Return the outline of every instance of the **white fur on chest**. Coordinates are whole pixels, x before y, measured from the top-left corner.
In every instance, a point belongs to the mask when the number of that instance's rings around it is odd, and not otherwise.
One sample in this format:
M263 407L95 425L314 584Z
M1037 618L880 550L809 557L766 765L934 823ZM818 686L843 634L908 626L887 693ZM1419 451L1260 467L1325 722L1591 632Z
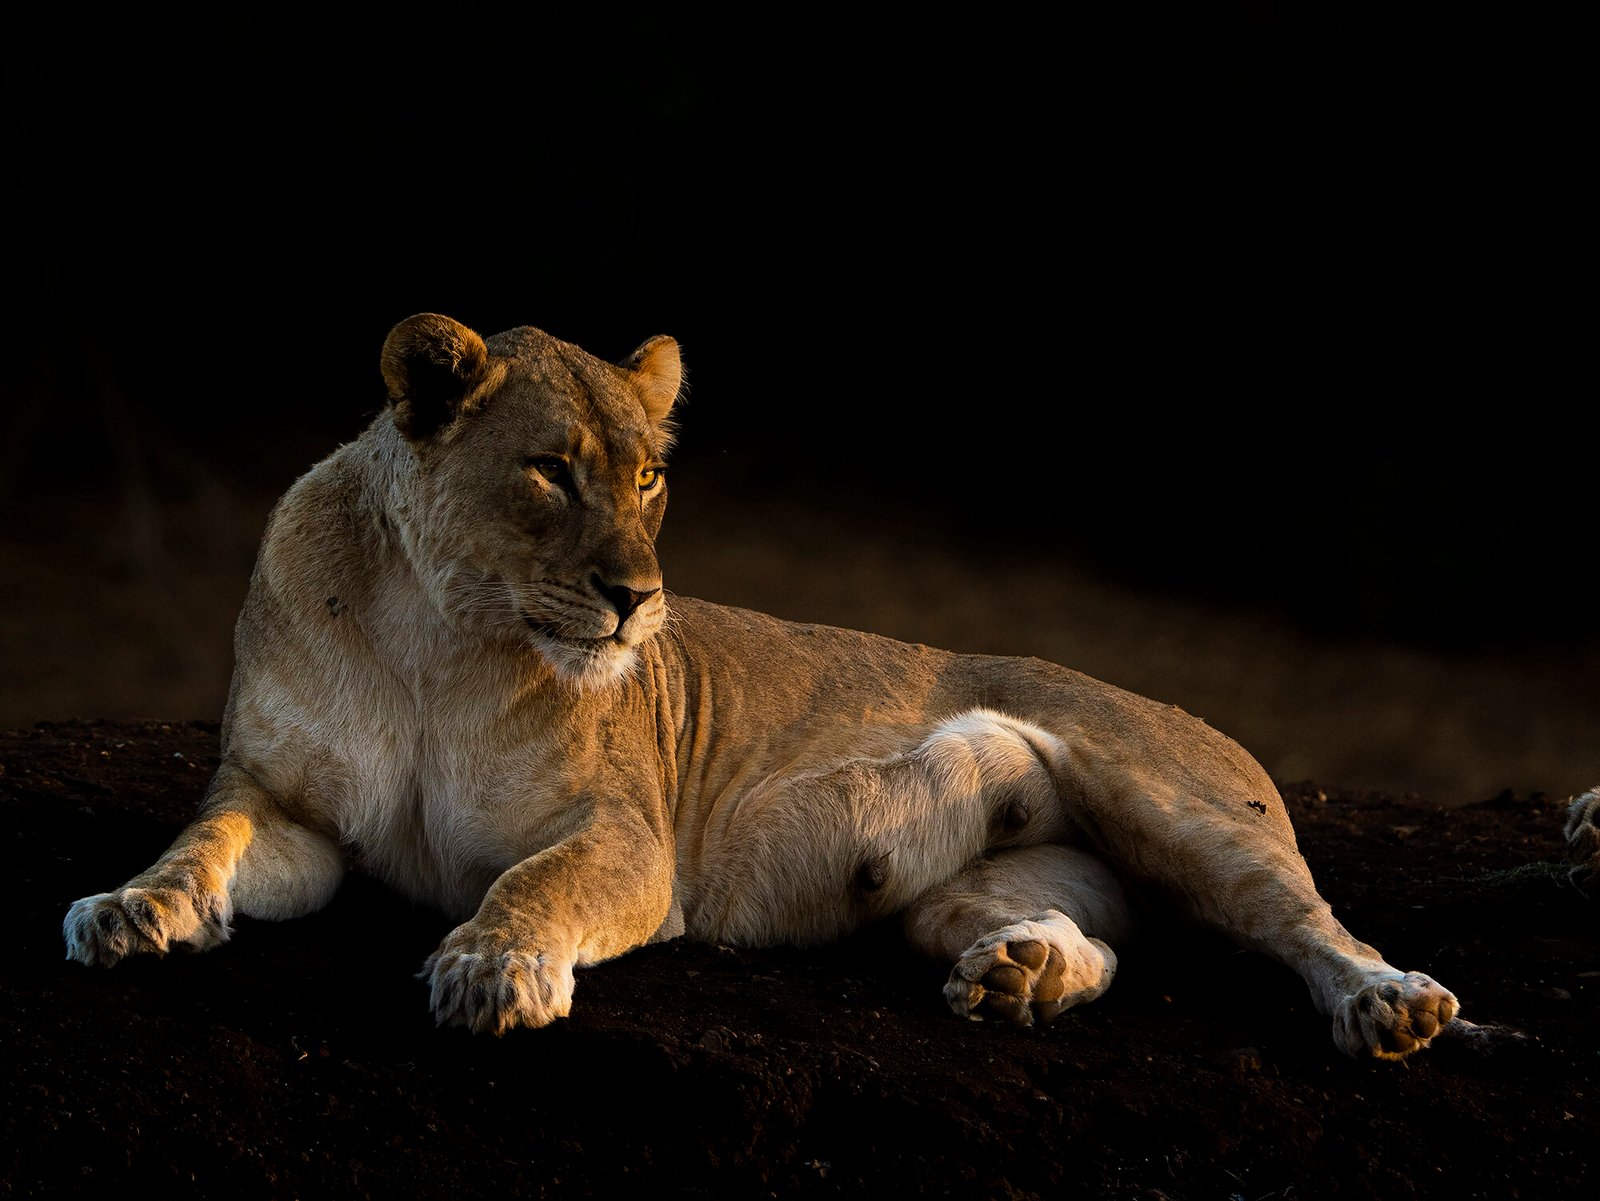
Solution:
M492 881L512 865L568 836L577 818L559 780L560 747L533 717L544 708L527 697L534 685L517 662L478 652L417 646L390 663L390 668L330 706L324 736L345 770L332 801L340 838L357 862L403 892L461 917L474 912Z

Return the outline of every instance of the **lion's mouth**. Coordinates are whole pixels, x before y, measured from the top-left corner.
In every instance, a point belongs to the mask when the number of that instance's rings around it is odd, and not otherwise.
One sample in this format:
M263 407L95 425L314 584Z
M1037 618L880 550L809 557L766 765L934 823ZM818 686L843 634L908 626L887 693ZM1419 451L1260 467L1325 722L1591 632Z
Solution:
M582 688L606 686L621 679L636 663L636 647L625 640L620 629L603 637L574 636L563 622L543 620L519 609L519 614L530 633L534 651L562 677Z
M581 637L561 629L553 622L540 620L525 610L518 610L519 614L530 630L542 636L567 646L596 651L611 643L622 644L620 624L612 634L598 637Z

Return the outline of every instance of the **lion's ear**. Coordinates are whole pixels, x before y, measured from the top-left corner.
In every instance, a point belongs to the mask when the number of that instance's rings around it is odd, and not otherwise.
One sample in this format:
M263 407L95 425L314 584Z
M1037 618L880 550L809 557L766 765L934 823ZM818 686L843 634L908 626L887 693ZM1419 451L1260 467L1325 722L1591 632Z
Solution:
M382 353L382 371L394 409L395 424L410 441L424 441L456 418L484 380L488 367L488 353L484 341L475 331L444 315L424 313L409 317L395 326L387 336Z
M648 339L618 365L631 372L647 417L656 425L663 424L683 387L684 375L678 343L670 336L661 335Z

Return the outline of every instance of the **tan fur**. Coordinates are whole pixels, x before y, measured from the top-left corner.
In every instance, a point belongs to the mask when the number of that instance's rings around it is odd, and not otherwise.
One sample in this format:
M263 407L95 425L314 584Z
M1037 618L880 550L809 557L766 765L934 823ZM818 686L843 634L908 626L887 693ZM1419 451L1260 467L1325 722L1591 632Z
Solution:
M945 995L957 1014L1042 1022L1105 991L1133 921L1126 888L1150 894L1299 971L1347 1054L1398 1058L1425 1044L1457 1011L1454 997L1425 976L1402 973L1342 928L1315 889L1272 781L1238 745L1188 714L1043 661L960 655L853 631L799 624L665 593L656 557L673 402L684 378L675 341L654 337L616 366L526 326L486 339L447 317L423 313L395 327L380 359L393 404L362 433L299 479L273 511L236 634L236 669L223 729L222 764L193 823L156 865L118 890L77 901L64 922L68 955L88 964L226 939L233 913L276 920L314 911L332 896L349 860L461 919L424 967L437 1020L483 1031L542 1025L569 1012L576 969L677 934L744 944L825 942L873 919L901 919L912 944L953 964Z

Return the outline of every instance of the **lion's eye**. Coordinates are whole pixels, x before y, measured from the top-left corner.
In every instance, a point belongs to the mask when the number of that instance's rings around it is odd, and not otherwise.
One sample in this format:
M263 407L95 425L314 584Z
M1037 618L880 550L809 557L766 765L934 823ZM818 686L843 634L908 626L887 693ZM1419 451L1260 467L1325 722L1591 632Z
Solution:
M546 456L532 456L525 460L525 469L536 472L548 482L558 487L567 488L570 484L570 473L566 461L558 457L545 455Z
M638 487L642 491L651 491L664 479L665 471L659 468L646 467L640 469L637 478Z

